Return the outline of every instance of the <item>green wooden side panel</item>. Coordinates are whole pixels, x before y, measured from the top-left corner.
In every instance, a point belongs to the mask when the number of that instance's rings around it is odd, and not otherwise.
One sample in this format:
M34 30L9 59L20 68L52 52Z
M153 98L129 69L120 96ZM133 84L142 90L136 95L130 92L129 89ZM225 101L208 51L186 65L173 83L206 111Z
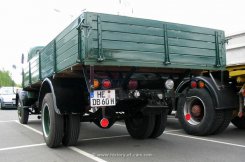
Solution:
M225 70L226 60L225 55L224 32L220 30L206 28L166 22L121 16L97 13L85 12L75 20L47 45L40 52L40 54L35 53L36 50L32 50L29 54L29 65L24 72L24 87L37 82L56 73L58 73L79 63L86 65L105 66L124 66L141 67L164 68L181 68L207 70Z
M55 61L54 60L54 41L51 41L41 52L41 60L40 58L41 66L41 78L43 79L52 75L54 72L55 71L54 68Z
M87 49L85 54L85 64L87 65L91 64L100 65L113 65L116 61L118 66L160 67L165 68L181 68L200 69L204 69L205 66L208 70L225 69L225 54L223 40L224 42L224 32L219 30L193 26L150 20L105 14L91 13L86 13L86 21L87 25L91 26L90 33L88 40ZM101 55L105 60L97 62L97 60ZM166 58L171 63L166 66Z
M63 70L75 64L76 64L78 57L78 32L77 28L78 24L78 20L76 19L73 23L66 28L61 34L57 36L56 41L56 54L57 70L58 72Z

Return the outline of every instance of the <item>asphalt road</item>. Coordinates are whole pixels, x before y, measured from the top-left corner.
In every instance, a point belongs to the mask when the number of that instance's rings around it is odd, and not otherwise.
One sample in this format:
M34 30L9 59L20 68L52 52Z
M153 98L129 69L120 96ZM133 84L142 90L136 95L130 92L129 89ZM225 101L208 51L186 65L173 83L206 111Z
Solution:
M105 130L99 128L91 123L81 123L81 130L78 145L74 147L60 147L56 149L50 149L45 144L42 136L41 125L41 121L36 118L36 116L31 116L28 126L19 124L16 110L0 110L0 162L63 162L72 161L70 162L92 161L107 162L116 161L147 161L186 162L241 162L245 161L245 130L238 130L231 124L226 131L221 134L205 137L199 137L187 135L181 128L178 122L175 118L171 117L168 118L167 128L164 134L157 139L137 140L133 139L129 136L125 127L124 123L116 123L112 128Z

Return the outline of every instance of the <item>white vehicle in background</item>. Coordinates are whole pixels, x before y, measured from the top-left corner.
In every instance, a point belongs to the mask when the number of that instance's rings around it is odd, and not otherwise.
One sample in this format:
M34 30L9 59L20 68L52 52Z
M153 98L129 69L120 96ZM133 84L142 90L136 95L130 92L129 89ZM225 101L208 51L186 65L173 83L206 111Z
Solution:
M16 108L16 92L20 89L16 87L1 87L0 90L0 109L7 108Z

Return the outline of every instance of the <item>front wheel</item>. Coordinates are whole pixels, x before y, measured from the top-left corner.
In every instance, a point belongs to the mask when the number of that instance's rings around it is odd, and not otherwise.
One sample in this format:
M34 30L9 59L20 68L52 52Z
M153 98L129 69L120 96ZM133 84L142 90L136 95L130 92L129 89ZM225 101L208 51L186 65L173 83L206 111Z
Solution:
M53 98L51 93L47 93L44 98L42 104L42 122L43 136L46 143L48 147L53 148L58 147L61 143L63 137L64 131L64 121L63 116L56 113L54 107L54 103Z
M28 123L29 115L29 109L27 108L23 108L23 104L21 100L19 99L18 101L17 110L19 122L22 124L27 124Z
M132 115L131 115L125 119L125 121L126 127L128 131L131 136L132 137L138 139L144 139L150 137L151 133L152 134L155 124L155 116L153 115L144 115L140 112L136 113L138 114Z

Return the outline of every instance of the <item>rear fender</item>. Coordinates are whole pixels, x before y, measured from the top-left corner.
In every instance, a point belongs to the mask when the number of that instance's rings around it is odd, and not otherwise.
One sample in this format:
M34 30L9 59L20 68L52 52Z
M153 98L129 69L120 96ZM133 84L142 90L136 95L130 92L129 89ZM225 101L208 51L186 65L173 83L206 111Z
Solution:
M85 107L87 103L87 101L85 95L86 94L84 86L86 86L86 85L82 79L63 79L65 78L59 79L52 79L46 78L43 82L40 90L39 97L38 102L39 100L39 109L41 109L42 105L42 101L46 93L52 93L54 107L56 113L61 114L82 113L85 111Z
M197 77L193 77L192 79L188 79L181 82L177 88L176 91L177 94L183 94L183 91L186 89L190 88L190 82L193 80L199 81L203 81L205 84L205 88L209 93L214 103L215 107L215 109L219 110L226 109L234 109L238 107L239 103L238 96L235 90L231 86L227 85L222 85L221 82L215 79L210 78L210 77L203 76L199 76Z

